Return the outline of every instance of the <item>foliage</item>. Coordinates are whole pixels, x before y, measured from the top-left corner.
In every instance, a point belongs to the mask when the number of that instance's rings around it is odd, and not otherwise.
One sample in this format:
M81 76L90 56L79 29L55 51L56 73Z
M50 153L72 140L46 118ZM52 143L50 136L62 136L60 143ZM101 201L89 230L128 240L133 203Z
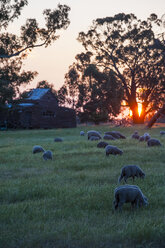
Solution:
M45 28L40 28L36 20L37 19L27 19L25 24L21 28L21 34L19 38L15 35L11 35L7 33L2 33L1 35L0 54L0 58L10 58L14 56L17 56L24 52L27 52L35 47L39 47L42 46L46 47L59 38L59 36L55 34L59 30L67 28L69 24L68 13L71 9L66 5L60 5L59 3L57 9L53 10L47 9L42 12L45 18ZM0 10L0 28L7 28L10 22L12 21L20 15L22 9L28 2L24 0L16 1L16 0L11 0L7 1L3 0L3 3Z
M80 31L78 39L82 44L88 53L92 54L92 58L98 68L103 68L107 70L113 70L116 76L124 89L124 99L132 111L134 122L142 121L143 122L146 115L152 110L157 109L160 104L164 101L165 85L165 65L163 49L165 49L163 38L157 35L154 31L155 29L160 27L161 22L154 13L145 21L140 20L133 14L128 14L120 13L113 17L99 18L92 22L93 24L87 33L81 32ZM142 104L142 113L139 119L137 105L139 100Z
M69 6L59 4L57 8L53 10L48 9L44 10L43 14L45 18L45 28L40 27L35 19L27 19L25 24L21 28L21 33L20 37L14 34L9 34L6 30L11 22L12 22L21 15L22 9L28 4L28 0L2 0L0 8L0 29L1 33L0 36L0 70L1 68L0 77L0 103L1 107L7 103L12 101L16 96L19 92L20 86L28 83L32 80L37 73L28 71L22 71L22 62L23 60L33 48L42 46L46 47L52 44L59 36L55 33L62 29L66 29L70 23L68 18L68 14L70 10Z
M26 71L21 71L22 64L22 60L21 58L18 58L14 59L5 59L3 62L3 66L1 67L0 74L0 108L2 108L4 107L6 103L12 103L12 102L19 92L19 90L20 86L28 83L34 78L37 73L36 72Z
M118 114L120 109L121 100L122 94L122 90L120 86L117 78L115 74L112 70L106 72L106 70L102 71L94 64L91 63L91 58L92 54L87 52L88 53L82 53L77 55L76 58L77 61L70 67L68 72L65 77L65 83L60 90L60 94L63 95L63 99L59 97L59 100L66 101L70 104L72 104L72 107L76 109L82 122L88 121L92 121L98 124L101 121L107 121L110 117Z
M88 141L86 136L80 136L81 127L74 129L42 130L11 131L1 132L0 146L1 152L0 183L0 246L4 248L28 248L32 247L41 248L88 247L102 248L139 247L164 248L165 238L164 207L165 201L164 197L165 191L164 177L165 171L164 162L165 164L164 150L163 146L156 148L148 148L146 143L140 143L130 138L131 134L136 130L142 135L146 130L135 126L131 128L114 128L128 137L126 140L120 140L110 141L113 145L117 146L123 150L123 155L106 157L105 151L96 147L97 142L92 142ZM124 204L123 208L123 212L114 212L113 207L114 193L114 189L118 186L117 182L122 166L128 164L136 164L140 166L146 174L145 180L135 179L135 184L139 186L148 199L149 205L145 208L141 208L136 210L132 210L130 204ZM39 144L48 150L49 148L53 153L53 160L45 162L42 158L42 154L32 154L32 146ZM152 137L160 139L162 144L165 145L165 139L159 136L159 132L164 128L155 128L149 131ZM106 126L90 127L92 128L102 132L112 130L112 127ZM55 132L57 137L61 137L65 140L60 144L54 143ZM89 127L83 127L85 134L89 129ZM129 184L133 183L131 179L127 179Z

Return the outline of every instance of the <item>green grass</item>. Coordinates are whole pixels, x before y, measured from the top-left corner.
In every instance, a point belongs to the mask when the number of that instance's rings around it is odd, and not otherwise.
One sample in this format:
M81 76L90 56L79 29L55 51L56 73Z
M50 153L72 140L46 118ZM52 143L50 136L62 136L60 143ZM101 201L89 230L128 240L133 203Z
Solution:
M88 141L86 137L79 136L80 130L86 131L92 129L98 130L102 132L111 130L110 126L98 126L94 127L80 127L73 129L39 130L11 131L0 132L0 248L97 248L123 248L127 247L146 248L161 248L165 247L165 137L160 137L159 131L164 128L154 128L148 131L152 137L159 139L164 146L148 148L146 143L136 141L131 139L130 137L134 130L138 130L141 135L147 131L142 127L118 128L112 128L121 132L126 135L127 140L121 140L109 141L108 143L117 146L123 150L123 156L112 156L106 157L104 149L99 149L96 147L97 141ZM147 197L149 201L149 205L145 208L132 210L130 204L124 204L122 212L115 212L113 208L114 192L121 169L125 164L137 164L145 171L146 177L144 180L136 179L135 184L139 186ZM41 154L32 155L32 147L35 145L41 145L46 149L52 150L53 154L53 161L44 161ZM53 142L55 137L62 137L65 142L57 143ZM128 184L133 184L132 180L128 179Z

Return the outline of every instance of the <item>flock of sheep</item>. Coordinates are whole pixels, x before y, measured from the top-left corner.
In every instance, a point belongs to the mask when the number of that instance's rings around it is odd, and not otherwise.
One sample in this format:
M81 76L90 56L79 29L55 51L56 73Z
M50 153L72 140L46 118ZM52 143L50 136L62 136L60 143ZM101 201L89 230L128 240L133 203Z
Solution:
M122 209L122 205L125 203L131 203L132 207L136 206L137 207L145 206L148 205L148 201L146 197L144 195L139 187L135 185L126 185L128 184L117 187L114 192L114 206L115 210L119 208L121 211ZM135 165L125 165L121 170L121 174L118 180L119 184L123 178L126 184L127 183L127 179L131 176L134 182L135 177L143 178L145 177L145 173L143 171L139 166ZM139 142L147 142L148 147L155 146L161 146L161 142L157 139L151 138L149 134L147 133L146 133L142 136L139 135L137 131L135 131L130 138L139 140ZM109 156L110 154L115 155L122 155L123 151L117 147L115 146L110 145L105 141L100 141L97 145L98 148L104 148L106 156ZM104 133L103 139L106 140L127 139L124 135L117 131L110 131ZM52 152L49 150L45 151L44 148L38 145L35 145L32 150L33 154L41 152L43 153L43 158L44 160L48 160L53 158ZM87 132L87 136L88 140L93 141L97 141L102 139L101 133L97 131L93 130L91 130ZM60 138L55 138L54 141L57 142L61 142L64 140ZM85 132L81 130L80 135L81 136L85 136ZM165 135L165 131L161 131L159 135Z
M115 210L119 208L121 211L122 209L122 205L125 203L130 203L134 208L134 206L139 207L148 205L148 200L139 187L135 185L123 185L118 187L117 187L114 192L114 197L115 199L113 203L114 203ZM119 184L124 177L125 184L130 176L134 180L135 177L145 178L145 174L139 166L135 165L127 165L122 168L120 178L119 176L118 182ZM147 133L146 133L142 136L139 135L137 131L135 131L130 138L139 140L139 142L145 141L149 147L154 146L161 146L161 142L157 139L151 138L149 134ZM106 157L107 156L111 155L109 154L115 155L119 154L120 155L124 154L122 150L115 146L110 145L106 142L104 141L100 141L97 145L98 148L105 148ZM117 131L112 131L108 132L105 132L103 138L105 140L126 139L126 137L119 132ZM89 141L94 141L102 139L102 138L101 134L97 131L93 130L87 132L87 136ZM85 134L82 130L79 135L84 136ZM161 135L165 135L165 131L161 131L160 133Z

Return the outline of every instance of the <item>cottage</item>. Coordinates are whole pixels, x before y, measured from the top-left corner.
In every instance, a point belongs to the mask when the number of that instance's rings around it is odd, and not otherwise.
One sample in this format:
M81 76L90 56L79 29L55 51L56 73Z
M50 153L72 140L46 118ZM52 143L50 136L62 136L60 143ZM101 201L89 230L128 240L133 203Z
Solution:
M46 128L44 129L53 128L67 128L76 127L76 115L74 110L69 108L63 107L58 106L58 101L56 97L49 88L36 88L29 92L27 97L19 102L15 107L10 109L8 117L8 122L11 127L18 128Z

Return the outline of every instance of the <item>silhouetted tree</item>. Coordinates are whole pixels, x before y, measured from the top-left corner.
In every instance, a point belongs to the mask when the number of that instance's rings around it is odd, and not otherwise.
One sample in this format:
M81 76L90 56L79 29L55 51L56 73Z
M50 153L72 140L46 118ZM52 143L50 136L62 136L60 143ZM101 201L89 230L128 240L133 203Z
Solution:
M21 70L22 64L22 59L18 57L19 58L4 60L0 70L0 107L1 109L4 108L5 104L10 102L11 104L13 101L13 100L19 93L20 86L26 85L27 84L35 77L37 73L35 72L27 71L23 71Z
M40 27L35 19L27 19L25 24L21 28L21 33L19 38L16 34L11 34L6 31L10 23L20 16L22 11L23 7L28 4L28 0L1 0L0 9L0 71L0 104L3 105L8 102L11 102L16 95L19 91L20 86L29 82L33 79L37 72L29 72L22 71L22 61L33 48L42 46L46 47L51 44L60 37L55 33L59 30L68 28L69 23L68 14L70 10L69 6L59 4L57 8L53 10L48 9L44 10L43 14L45 18L45 27Z
M122 90L115 74L112 70L108 71L100 71L95 64L91 64L90 58L92 54L88 53L81 53L76 56L77 62L70 66L69 71L65 77L65 83L60 90L60 94L63 93L63 101L66 100L72 107L76 109L82 122L88 121L92 121L97 124L101 121L107 121L111 116L115 116L119 113L120 109L122 94ZM59 97L59 102L61 99Z
M70 22L68 18L68 14L71 9L66 5L60 5L59 3L57 9L53 10L47 9L42 12L45 18L45 28L40 28L35 18L33 19L27 19L25 24L21 28L21 33L20 37L6 33L1 33L0 36L1 40L0 47L0 58L10 58L14 56L17 56L24 52L28 51L36 47L40 47L42 46L46 47L59 38L59 35L55 34L59 30L67 28ZM10 22L14 21L14 19L19 17L20 14L23 7L28 4L28 0L1 0L0 13L0 30L7 28Z
M91 59L97 66L101 70L109 71L113 70L115 75L118 79L124 89L124 96L123 100L125 100L127 104L133 112L133 119L134 123L143 123L146 115L155 109L164 101L165 85L165 67L163 50L165 46L163 40L154 33L154 28L161 26L161 19L160 21L154 13L145 21L141 21L133 14L126 14L122 13L116 15L113 17L109 17L96 19L90 29L87 33L81 32L80 31L78 39L82 44L87 52L91 54ZM142 113L139 118L138 109L138 101L142 102ZM156 41L158 45L154 45Z

